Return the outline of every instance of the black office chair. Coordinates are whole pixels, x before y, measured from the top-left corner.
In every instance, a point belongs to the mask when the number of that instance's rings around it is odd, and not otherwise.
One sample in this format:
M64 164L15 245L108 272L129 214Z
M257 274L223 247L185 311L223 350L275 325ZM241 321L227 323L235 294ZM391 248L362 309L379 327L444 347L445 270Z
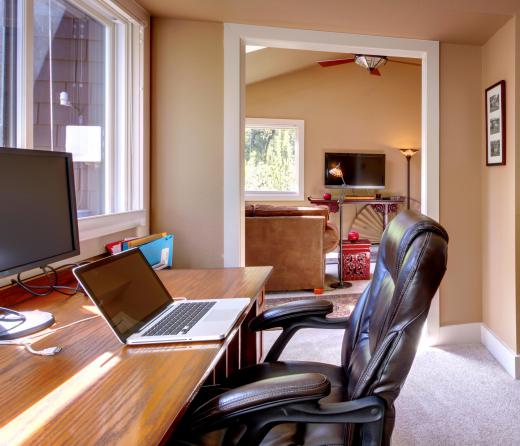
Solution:
M249 446L254 445L369 445L390 444L395 416L394 404L412 364L431 301L440 284L446 268L448 235L438 223L417 213L407 211L399 214L388 226L382 238L373 279L361 296L350 318L326 318L333 309L332 304L324 300L289 303L266 311L251 322L250 329L257 331L280 327L283 331L267 355L265 362L239 371L228 379L217 395L204 402L197 402L174 437L173 444ZM297 330L308 327L346 329L342 349L342 366L300 361L278 361L279 355Z

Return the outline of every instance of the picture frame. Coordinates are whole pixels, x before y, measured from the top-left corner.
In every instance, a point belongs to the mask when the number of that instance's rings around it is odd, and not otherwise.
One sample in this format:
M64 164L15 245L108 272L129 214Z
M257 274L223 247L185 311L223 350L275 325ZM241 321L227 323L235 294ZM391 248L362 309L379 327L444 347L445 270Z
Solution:
M485 149L486 153L486 166L498 166L506 164L506 112L505 108L506 104L505 91L505 81L503 79L485 90L485 111L486 145Z

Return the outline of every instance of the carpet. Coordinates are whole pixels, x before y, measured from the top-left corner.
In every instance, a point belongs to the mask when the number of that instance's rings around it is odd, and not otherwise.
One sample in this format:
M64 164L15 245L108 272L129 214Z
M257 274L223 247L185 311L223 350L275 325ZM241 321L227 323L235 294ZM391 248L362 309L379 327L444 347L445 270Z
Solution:
M420 348L408 377L396 402L396 424L392 440L392 446L511 446L520 444L520 381L511 378L481 344L469 345L457 345L434 348ZM297 333L281 356L281 360L309 360L339 365L343 330L304 329ZM280 331L270 331L264 333L264 343L267 350L272 344Z

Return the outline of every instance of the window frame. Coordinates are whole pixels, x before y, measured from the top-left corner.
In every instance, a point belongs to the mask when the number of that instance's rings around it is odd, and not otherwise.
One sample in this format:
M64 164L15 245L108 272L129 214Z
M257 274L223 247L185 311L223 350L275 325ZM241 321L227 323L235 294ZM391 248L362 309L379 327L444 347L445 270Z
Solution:
M304 142L305 136L305 125L304 120L298 119L264 118L246 118L244 129L251 128L265 128L272 127L297 129L295 146L296 144L295 156L297 167L296 171L297 175L298 191L294 192L262 191L249 191L245 190L245 170L244 173L244 197L246 201L304 201L304 152L305 146ZM246 150L244 146L243 153Z
M143 18L135 16L118 2L107 0L66 0L71 4L106 26L107 47L105 68L106 72L106 129L105 214L78 218L80 241L92 239L134 228L143 234L148 231L148 213L145 209L145 189L148 176L144 170L145 151L148 147L144 139L145 132L144 109L144 82L145 78L144 55L144 29L147 23ZM33 71L33 18L34 0L24 0L21 4L19 12L19 91L19 104L17 128L17 147L33 149L33 90L34 86Z

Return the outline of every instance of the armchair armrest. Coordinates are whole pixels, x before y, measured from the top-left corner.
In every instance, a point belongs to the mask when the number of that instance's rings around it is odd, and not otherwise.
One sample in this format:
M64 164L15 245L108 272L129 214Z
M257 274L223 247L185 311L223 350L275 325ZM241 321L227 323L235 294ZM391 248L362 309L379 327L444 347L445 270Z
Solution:
M328 395L330 391L330 382L326 376L318 373L304 373L266 379L242 386L225 392L211 399L196 409L191 416L190 423L193 430L205 430L216 425L220 425L228 419L295 402L306 402L312 400L318 400Z
M333 304L325 300L302 300L283 304L265 311L250 321L249 328L254 331L260 331L273 328L283 328L282 332L275 342L266 356L265 361L268 362L276 361L291 338L300 328L310 328L345 329L347 324L348 318L327 318L326 316L333 311Z

